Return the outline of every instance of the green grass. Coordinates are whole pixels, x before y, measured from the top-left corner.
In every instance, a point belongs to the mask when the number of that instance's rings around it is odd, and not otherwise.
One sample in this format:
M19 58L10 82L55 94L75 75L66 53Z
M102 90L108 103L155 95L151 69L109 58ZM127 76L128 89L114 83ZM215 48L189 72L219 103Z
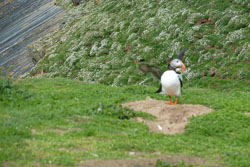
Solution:
M38 164L42 166L49 166L51 163L56 165L73 166L86 159L107 159L136 158L140 156L151 157L157 157L157 153L164 154L181 154L200 157L211 162L218 162L222 164L230 166L245 167L249 166L250 146L250 117L245 115L245 112L250 112L250 96L249 92L239 91L225 92L217 91L214 89L204 89L193 87L188 87L184 88L180 103L197 104L202 104L212 108L216 111L205 115L191 118L184 134L171 135L157 134L152 134L144 124L131 120L132 117L142 117L146 119L155 119L151 115L122 108L121 103L126 102L144 99L148 96L159 99L166 100L166 96L159 95L152 93L158 88L146 86L131 86L115 87L97 84L88 84L78 81L59 78L49 79L44 78L40 79L28 79L16 81L14 85L1 78L0 111L0 164L7 162L13 163L13 166L34 166ZM131 151L141 153L138 155L128 155Z
M168 162L164 162L160 160L158 160L155 167L191 167L193 166L189 165L188 166L184 164L186 163L181 163L178 165L172 165L172 164Z

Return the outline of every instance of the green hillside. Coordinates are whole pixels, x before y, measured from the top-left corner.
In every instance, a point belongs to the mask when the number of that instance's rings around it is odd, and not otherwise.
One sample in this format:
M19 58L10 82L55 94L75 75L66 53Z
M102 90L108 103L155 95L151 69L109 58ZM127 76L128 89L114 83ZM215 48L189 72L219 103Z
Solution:
M64 26L62 26L53 34L37 42L33 47L45 57L30 74L40 73L42 68L48 77L64 77L81 80L90 83L100 83L117 85L136 84L134 83L147 84L154 84L152 77L141 73L137 69L134 59L138 60L143 59L148 63L166 69L166 61L174 57L184 48L188 48L184 61L187 67L185 78L190 81L203 80L207 83L209 81L215 82L218 80L235 80L234 83L242 82L249 83L250 72L250 46L249 48L250 35L249 22L250 18L249 11L250 7L246 0L213 0L209 1L205 0L178 0L147 0L143 1L139 0L126 0L122 1L108 0L90 0L78 6L73 6L70 1L65 1L61 0L58 4L66 8L68 18Z

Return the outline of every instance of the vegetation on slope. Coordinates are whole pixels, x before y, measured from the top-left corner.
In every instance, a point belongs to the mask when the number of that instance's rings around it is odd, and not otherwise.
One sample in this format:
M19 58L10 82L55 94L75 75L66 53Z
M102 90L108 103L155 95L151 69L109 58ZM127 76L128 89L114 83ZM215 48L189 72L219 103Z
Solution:
M207 161L214 162L230 166L245 167L249 165L250 131L250 117L244 113L249 112L250 104L249 105L250 94L245 92L239 91L223 93L218 91L194 88L184 89L180 103L194 103L201 104L212 107L216 111L205 115L191 118L184 134L171 135L157 134L151 134L145 124L129 119L138 116L148 119L155 119L151 116L143 113L121 108L120 103L142 99L148 96L159 99L167 99L164 96L152 93L155 88L146 86L132 86L114 87L97 84L83 84L82 82L64 79L56 78L54 79L32 79L20 80L14 85L5 80L0 80L0 165L7 162L13 166L43 166L60 165L71 166L76 165L82 161L88 159L110 159L146 157L156 157L160 154L187 155L201 157ZM128 154L135 151L135 155ZM165 165L159 162L158 165Z
M223 79L232 79L237 81L249 82L250 74L249 55L250 51L249 43L250 39L249 32L249 2L242 0L213 0L209 1L205 0L185 0L181 1L171 0L133 0L116 1L112 0L88 1L76 7L72 5L70 1L62 0L58 3L66 8L70 18L65 25L52 35L48 36L35 44L34 48L45 54L44 58L30 74L40 73L41 69L50 77L54 77L59 76L82 80L89 83L100 83L118 85L122 85L138 83L143 84L150 84L154 83L151 76L140 73L137 69L134 59L144 59L146 62L166 69L166 61L174 57L184 48L188 49L184 60L188 68L185 75L186 80L196 81L200 79L208 78L212 79L213 83Z

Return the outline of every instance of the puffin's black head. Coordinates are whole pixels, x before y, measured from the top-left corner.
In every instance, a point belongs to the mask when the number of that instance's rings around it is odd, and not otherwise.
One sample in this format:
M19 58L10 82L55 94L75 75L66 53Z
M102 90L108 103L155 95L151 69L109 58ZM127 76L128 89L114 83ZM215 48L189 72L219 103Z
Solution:
M186 67L185 66L185 65L182 61L178 59L176 59L172 60L169 64L169 70L175 70L175 72L177 68L181 69L182 71L183 72L184 72Z
M186 65L182 62L183 56L184 58L184 54L186 50L185 48L177 57L176 59L171 60L168 66L168 70L177 70L175 69L179 68L183 71L181 72L184 72L186 67L184 66Z

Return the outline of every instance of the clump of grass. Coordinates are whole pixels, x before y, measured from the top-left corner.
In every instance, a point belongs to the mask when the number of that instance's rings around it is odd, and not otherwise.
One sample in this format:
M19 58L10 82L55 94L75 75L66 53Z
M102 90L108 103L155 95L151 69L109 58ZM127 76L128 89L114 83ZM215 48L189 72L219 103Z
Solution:
M0 90L1 94L8 93L6 92L10 92L10 91L13 87L13 86L9 79L1 78L0 79Z
M185 162L183 162L177 165L172 165L171 163L162 161L163 160L157 160L157 162L155 166L156 167L192 167L192 165L185 165Z
M10 79L8 79L1 77L0 80L0 101L4 102L5 103L14 102L20 99L27 99L31 97L31 95L26 91L21 90L19 89L14 85L12 83Z
M102 115L109 116L121 119L128 119L128 120L134 117L143 117L148 119L152 119L155 118L151 115L147 114L143 112L136 112L131 109L123 107L120 105L116 105L110 104L112 105L107 105L100 103L99 104L95 106L92 108L88 109L88 111L86 111L86 114L91 115Z

